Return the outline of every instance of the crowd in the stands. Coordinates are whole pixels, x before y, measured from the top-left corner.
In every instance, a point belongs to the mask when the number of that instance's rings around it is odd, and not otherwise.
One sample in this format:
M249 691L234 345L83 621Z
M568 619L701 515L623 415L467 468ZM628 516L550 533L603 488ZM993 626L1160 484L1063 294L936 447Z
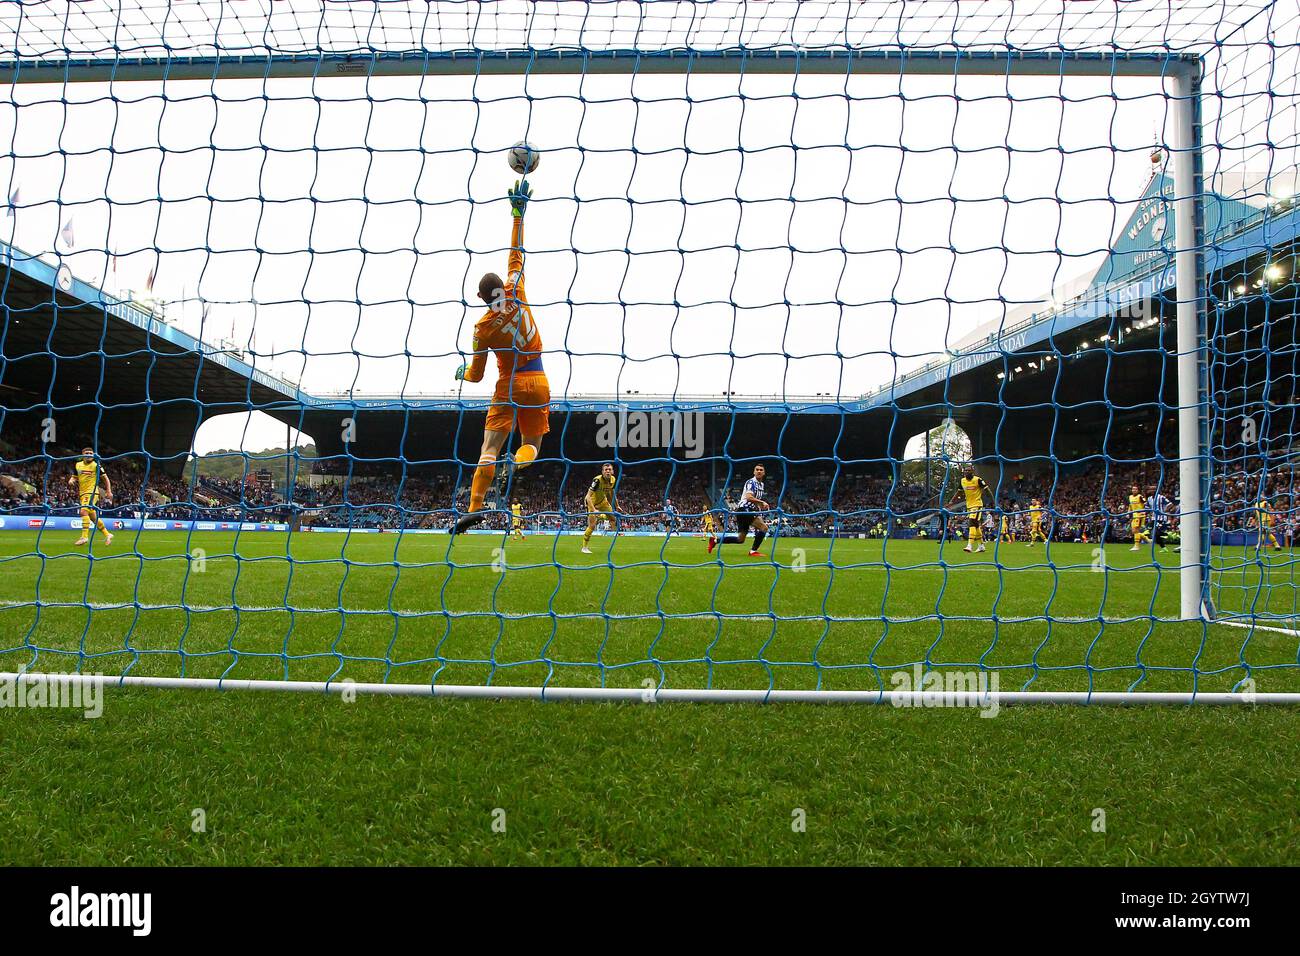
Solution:
M403 468L401 463L301 459L291 471L292 490L285 496L285 473L274 474L251 456L243 479L203 474L181 477L167 472L141 452L122 452L99 444L99 458L113 485L113 500L101 505L106 514L127 517L289 522L300 527L442 529L467 509L471 467L445 464ZM774 510L768 517L784 535L965 536L964 508L957 499L956 470L895 481L882 463L793 463L783 475L775 458L767 464L766 501ZM1171 456L1139 461L1135 452L1069 466L1027 469L1025 474L981 468L994 494L986 503L987 534L997 534L1004 513L1014 534L1025 534L1032 500L1041 500L1053 538L1060 540L1123 540L1128 531L1130 486L1137 484L1143 498L1162 494L1168 501L1164 530L1177 531L1177 459ZM664 461L622 464L616 490L619 530L700 533L703 513L710 510L728 526L753 463L703 460L673 464ZM76 514L78 496L68 481L86 436L51 445L0 435L0 514ZM516 475L500 500L488 500L499 511L486 526L507 528L506 509L519 503L527 532L578 529L587 523L584 496L599 463L545 460ZM1210 508L1216 528L1230 532L1249 528L1261 497L1269 499L1277 532L1289 545L1300 529L1300 489L1291 470L1266 471L1262 462L1242 459L1221 466L1211 485Z

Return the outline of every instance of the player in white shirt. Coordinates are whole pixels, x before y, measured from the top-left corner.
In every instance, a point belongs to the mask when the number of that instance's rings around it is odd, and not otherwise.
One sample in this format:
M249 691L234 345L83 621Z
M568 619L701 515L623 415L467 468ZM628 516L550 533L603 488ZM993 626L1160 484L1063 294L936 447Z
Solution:
M667 498L663 511L665 522L666 533L670 536L675 533L680 533L680 521L678 512L671 498Z
M755 538L749 554L753 557L761 556L761 545L768 531L768 526L762 515L770 509L764 498L765 492L765 465L759 464L754 467L753 477L746 481L740 502L734 513L740 535L729 535L720 539L715 536L710 536L707 549L710 554L721 544L741 544L747 540L750 527L755 528Z

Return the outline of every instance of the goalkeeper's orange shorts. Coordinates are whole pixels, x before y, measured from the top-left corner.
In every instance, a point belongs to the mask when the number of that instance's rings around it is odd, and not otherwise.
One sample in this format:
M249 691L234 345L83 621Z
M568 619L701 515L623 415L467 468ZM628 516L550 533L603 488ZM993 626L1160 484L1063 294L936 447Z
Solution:
M503 382L499 381L484 425L488 430L510 432L518 425L520 432L525 435L540 435L549 432L549 411L550 393L548 380L544 372L518 373Z

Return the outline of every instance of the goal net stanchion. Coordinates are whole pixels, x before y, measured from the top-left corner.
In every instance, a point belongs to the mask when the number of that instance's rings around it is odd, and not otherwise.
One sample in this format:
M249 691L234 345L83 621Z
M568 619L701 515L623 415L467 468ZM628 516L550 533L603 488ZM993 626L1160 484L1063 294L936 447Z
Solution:
M1207 223L1206 155L1236 169L1241 148L1296 149L1253 112L1233 139L1224 113L1276 95L1247 53L1253 42L1281 67L1295 59L1295 24L1259 10L1151 3L953 16L943 3L445 3L293 4L268 15L225 5L25 4L0 18L0 81L8 81L10 246L47 250L10 267L8 289L47 282L51 294L5 301L5 340L87 378L98 424L60 440L116 447L106 464L143 455L158 472L187 423L166 417L177 401L202 405L189 432L218 411L269 412L303 430L345 420L362 438L313 435L346 478L341 501L317 501L356 522L392 522L401 533L389 555L313 552L296 533L275 563L243 535L231 546L234 580L222 595L187 573L176 591L143 530L126 553L142 555L133 589L105 587L88 561L79 591L46 567L47 530L26 556L32 579L0 595L25 637L0 649L0 672L113 662L123 684L562 699L928 702L934 675L950 702L1295 702L1296 615L1275 601L1295 570L1233 551L1233 584L1212 563L1223 416L1236 407L1224 366L1255 359L1212 332L1214 264L1253 221ZM605 558L606 581L587 594L574 540L557 534L516 573L555 573L513 611L503 600L507 549L493 539L408 538L412 526L463 512L468 489L424 481L414 469L438 463L466 484L478 467L484 397L470 387L422 406L426 368L448 380L480 309L472 291L487 260L504 275L505 148L524 137L553 152L538 172L524 247L560 428L545 440L534 473L565 530L586 523L580 496L601 462L581 424L581 392L613 391L619 409L639 363L671 363L662 408L690 407L678 395L713 392L727 438L710 451L709 507L740 504L749 467L762 457L782 473L764 491L786 517L813 502L832 530L824 578L805 586L792 549L815 550L779 524L760 585L729 542L706 601L679 612L705 559L667 540L648 558ZM1173 320L1156 322L1151 395L1130 407L1107 397L1117 346L1106 332L1100 400L1017 391L1034 373L1064 381L1064 365L1093 360L1074 306L1060 302L1023 317L1077 259L1111 269L1116 229L1138 200L1168 202L1169 229L1117 276ZM958 471L968 453L991 480L994 514L1033 510L1009 475L1034 464L1048 524L1128 526L1128 511L1178 519L1180 554L1091 567L1071 541L1029 562L996 545L968 568L958 546L903 538L914 518L966 531ZM196 332L168 308L161 317L105 296L118 254L151 257L165 299L195 301L217 275L231 306L258 301L258 318L239 329L251 361L212 346L207 309ZM1177 458L1177 508L1134 503L1110 482L1124 456L1097 434L1081 453L1064 416L1101 405L1096 430L1155 413L1144 440L1166 490L1165 462ZM96 154L127 171L135 152L159 156L157 198L124 203L85 197L32 171L33 157L76 166ZM242 377L243 395L216 403L211 378L149 374L139 394L107 395L108 365L131 358L162 369L186 351ZM923 491L904 488L906 434L962 418L977 434L936 483L926 442ZM96 134L95 108L115 109L133 83L160 90L156 139L118 147L116 121ZM671 497L680 462L623 455L611 450L640 508ZM1134 195L1117 169L1146 147L1130 129L1152 122L1172 183L1148 197ZM35 404L0 420L19 482L38 458L57 484L72 462L26 440ZM375 293L362 267L342 295L313 288L315 263L332 262L332 231L382 275ZM102 327L87 371L76 303L59 299L64 264L93 249L104 265L70 282ZM250 193L163 164L260 152ZM392 186L409 182L418 209L405 248L378 253L369 218L391 227ZM801 457L794 448L819 404L835 407L834 449ZM732 233L695 247L687 217L727 217L712 205L720 187L737 216ZM1002 184L969 199L964 159L1005 156ZM770 445L755 445L745 394L775 392ZM390 148L382 138L403 123L383 110L416 102L420 111L415 147ZM582 179L606 155L628 163L622 197ZM182 209L233 216L226 202L247 204L251 222L185 230ZM258 285L307 261L294 301L267 302ZM963 206L1000 221L976 246L956 237ZM592 309L619 332L617 355L582 339ZM115 649L84 636L123 610L135 615ZM879 510L889 541L876 546L840 533ZM48 385L51 418L75 421L86 400ZM455 418L450 450L417 418L437 405ZM210 124L207 142L191 142L169 125L190 109ZM84 613L83 638L68 646L44 635L72 612ZM1065 478L1100 458L1082 502L1064 499ZM1044 152L1061 160L1043 185L1016 164ZM633 184L640 166L680 195L645 198ZM379 599L351 603L377 567L394 575ZM1055 143L1021 145L1022 124L1057 125ZM118 320L145 329L144 345L117 352ZM920 293L908 270L932 268L931 252L949 256ZM244 523L274 510L240 487ZM1228 658L1216 622L1249 629ZM1008 223L1035 203L1056 228ZM373 437L380 412L401 418L386 447ZM300 356L305 381L286 390L284 354ZM1071 124L1074 104L1104 104L1112 114ZM992 135L962 143L980 103ZM705 295L692 287L692 259L715 271ZM826 225L796 222L819 203L837 204ZM567 261L567 288L546 290L544 271ZM587 114L618 144L582 142ZM640 256L673 258L659 277L637 271ZM649 597L629 581L648 566L661 576ZM256 146L229 148L231 129L255 126ZM695 142L692 115L715 116L709 142ZM862 134L897 114L898 141ZM359 167L321 172L349 149L366 157ZM916 168L947 186L909 194ZM1154 446L1171 416L1178 439L1172 454ZM433 280L389 256L440 263ZM1032 293L1022 279L1028 254L1043 257ZM1034 420L1050 422L1038 445L1016 436ZM929 201L949 203L947 226L923 215ZM806 475L810 462L830 469L833 492ZM386 164L387 152L412 154L415 174ZM1089 202L1106 207L1104 226L1078 219ZM559 658L595 630L600 639L575 660ZM50 139L40 106L66 110ZM1117 291L1097 279L1083 297L1093 303ZM562 178L547 179L565 151L579 154ZM309 197L310 215L294 224L284 210ZM1276 692L1253 693L1254 676L1276 678ZM1094 150L1110 174L1077 167ZM207 529L186 529L185 561ZM335 216L345 202L360 208L360 224ZM616 358L618 373L599 380L600 358ZM317 118L300 131L287 103ZM98 201L110 212L101 228L86 211ZM818 165L821 151L842 155L844 167ZM285 496L296 495L297 468L286 468ZM970 274L999 272L994 293ZM745 652L723 653L743 625ZM50 324L50 335L30 339L32 319ZM893 269L882 291L864 276ZM121 446L138 411L141 434ZM37 375L15 380L39 396Z

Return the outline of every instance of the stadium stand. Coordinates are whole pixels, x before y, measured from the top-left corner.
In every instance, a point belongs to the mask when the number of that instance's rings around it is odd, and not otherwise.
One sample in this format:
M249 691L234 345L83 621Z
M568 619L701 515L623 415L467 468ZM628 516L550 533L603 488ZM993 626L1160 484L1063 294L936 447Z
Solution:
M971 335L956 352L857 399L556 396L552 406L553 444L517 493L534 528L580 525L585 484L610 453L595 443L597 413L622 410L701 415L705 427L700 457L619 449L622 529L663 531L663 502L672 497L692 530L702 512L736 495L751 463L767 458L779 496L783 534L936 535L942 532L935 505L945 489L903 479L901 467L908 439L947 420L966 431L976 465L1016 523L1032 494L1044 496L1058 536L1094 541L1123 508L1122 495L1133 480L1176 499L1173 419L1161 418L1177 401L1173 393L1172 268L1141 229L1138 211L1108 261L1075 300L1023 310ZM3 345L5 403L0 419L0 507L13 514L72 514L76 503L63 482L80 442L93 442L119 486L116 510L165 517L292 521L311 526L441 528L464 502L484 416L484 401L445 396L312 395L249 364L254 358L196 340L149 309L78 281L57 290L52 263L3 246L2 304L9 329ZM1251 379L1245 362L1216 365L1215 394L1232 395L1237 406L1268 408L1276 434L1295 435L1297 354L1294 268L1275 285L1266 271L1279 261L1294 264L1298 209L1267 209L1213 196L1207 204L1212 338L1243 335L1237 354L1268 350L1272 365L1268 395ZM315 440L318 459L261 483L182 478L198 425L216 415L262 411ZM1298 449L1269 447L1246 459L1226 451L1208 479L1215 531L1241 532L1260 484L1290 501ZM41 422L57 413L62 429L58 443L40 444ZM1153 201L1173 187L1155 170L1145 198ZM357 422L357 440L344 444L338 424L345 417ZM1295 510L1288 507L1278 521L1288 540L1295 533Z

